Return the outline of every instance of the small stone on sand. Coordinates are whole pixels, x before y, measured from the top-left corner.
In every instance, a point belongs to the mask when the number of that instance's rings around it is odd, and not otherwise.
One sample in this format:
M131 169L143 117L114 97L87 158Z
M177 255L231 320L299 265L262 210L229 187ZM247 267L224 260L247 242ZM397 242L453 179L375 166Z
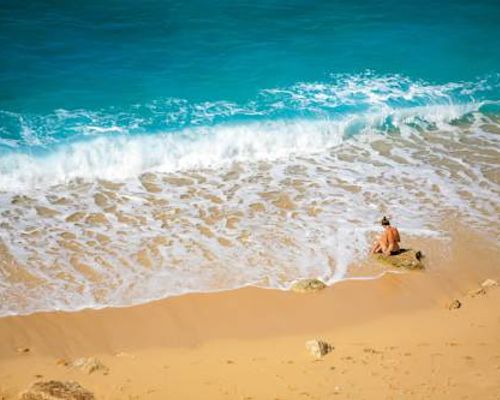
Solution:
M292 285L291 289L293 292L300 293L308 293L317 292L322 290L326 288L327 286L325 283L318 279L305 279L297 282Z
M68 381L67 382L50 380L52 381L43 381L32 384L30 388L24 392L20 394L19 399L22 400L95 400L94 394L86 389L76 382Z
M30 348L26 347L20 347L16 349L17 352L22 353L28 353L30 352Z
M488 288L496 286L498 286L498 282L492 279L487 279L480 285L484 288Z
M382 352L376 350L372 348L365 348L363 350L365 353L378 354Z
M449 311L450 310L453 310L461 308L462 304L458 299L453 300L448 306Z
M473 297L480 296L486 294L486 289L485 291L484 287L480 287L482 288L478 288L470 290L467 293L468 296Z
M99 371L105 373L105 374L109 372L109 368L104 365L101 361L93 357L87 358L80 358L75 360L71 363L71 367L79 369L87 373L87 374L91 374Z
M318 340L310 340L305 343L306 348L312 356L313 356L317 359L320 359L325 355L332 351L334 348L332 345L324 341Z

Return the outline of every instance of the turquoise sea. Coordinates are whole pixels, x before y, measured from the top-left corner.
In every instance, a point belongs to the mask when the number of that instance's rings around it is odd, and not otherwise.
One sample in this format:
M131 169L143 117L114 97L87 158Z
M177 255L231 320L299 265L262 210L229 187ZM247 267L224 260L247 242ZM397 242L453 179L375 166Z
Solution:
M498 76L500 65L500 4L496 1L433 1L422 4L411 1L211 1L90 1L83 4L61 1L2 1L0 20L1 63L0 68L0 136L8 148L14 151L38 144L50 146L65 140L79 140L86 126L105 128L116 126L124 129L126 134L153 133L192 126L244 120L324 116L334 117L342 113L367 111L371 103L361 96L358 106L355 101L315 104L313 110L285 95L266 96L266 91L277 89L291 90L302 84L324 83L334 93L339 81L347 77L362 77L356 84L360 90L379 77L390 77L402 96L390 106L405 107L416 105L404 98L412 84L431 85L464 84L470 86L485 81L493 86L484 91L462 93L459 86L456 91L434 99L432 89L416 102L420 104L458 103L499 99ZM313 93L305 93L304 101L314 101ZM285 102L283 109L275 110L278 102Z
M0 313L25 313L37 310L126 305L186 292L224 289L248 285L284 288L300 276L320 276L331 283L349 276L368 241L376 218L388 211L413 237L446 237L439 227L445 215L458 214L464 223L491 230L494 238L500 235L498 224L492 216L500 212L500 1L350 1L258 0L114 1L4 1L0 1L0 192L2 249L30 279L18 281L7 267L0 270ZM226 265L237 262L239 270L229 277ZM347 233L352 239L346 249L338 243ZM357 276L373 276L381 271L357 272ZM56 288L58 296L46 296Z

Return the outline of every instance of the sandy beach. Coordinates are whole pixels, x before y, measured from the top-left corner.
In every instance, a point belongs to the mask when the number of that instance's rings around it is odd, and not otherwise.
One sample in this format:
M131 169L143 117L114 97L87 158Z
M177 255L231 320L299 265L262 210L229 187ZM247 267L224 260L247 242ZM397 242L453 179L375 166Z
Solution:
M390 273L379 279L345 281L317 293L302 294L249 287L220 293L185 295L133 307L83 311L71 313L54 312L2 318L0 322L0 394L2 399L15 399L34 382L51 380L75 381L93 393L97 399L330 399L500 399L500 287L494 285L482 289L481 284L487 279L500 280L495 268L498 258L498 248L480 245L469 238L464 238L470 247L457 245L448 261L453 270L441 265L439 269L428 268L425 272ZM335 348L319 360L306 350L305 342L313 339L324 340ZM75 360L91 357L97 368L91 372L73 365ZM456 299L460 308L449 308Z
M0 26L0 400L500 400L500 1L438 1L430 5L408 0L352 1L138 0L69 2L1 1Z

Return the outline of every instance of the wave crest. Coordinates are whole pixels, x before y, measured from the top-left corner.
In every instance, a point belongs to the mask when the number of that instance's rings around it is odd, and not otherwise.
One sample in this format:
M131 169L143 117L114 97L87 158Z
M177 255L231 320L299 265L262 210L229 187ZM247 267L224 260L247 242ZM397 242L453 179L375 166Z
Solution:
M467 83L451 83L436 85L396 75L380 76L370 73L356 75L335 75L327 83L300 83L287 88L263 90L255 99L244 104L221 102L191 104L184 100L174 99L133 106L126 110L91 111L83 110L58 110L46 116L24 115L0 111L0 190L17 190L62 183L75 178L93 179L97 177L108 179L125 179L149 170L168 171L198 168L212 168L235 161L274 159L294 154L314 153L328 147L332 147L353 136L366 136L396 132L405 134L423 129L453 129L453 124L492 104L500 104L494 98L500 86L498 75Z

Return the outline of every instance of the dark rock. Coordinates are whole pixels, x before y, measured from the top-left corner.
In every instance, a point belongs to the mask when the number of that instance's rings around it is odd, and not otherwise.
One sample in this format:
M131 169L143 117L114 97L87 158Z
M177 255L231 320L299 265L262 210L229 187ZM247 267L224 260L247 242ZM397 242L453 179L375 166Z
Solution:
M467 293L468 296L473 297L484 295L486 294L486 290L482 287L480 288L478 288L470 290Z
M396 254L387 256L383 254L375 254L374 256L376 260L392 267L410 269L424 269L423 260L423 255L421 251L410 249L402 249Z
M456 299L448 305L448 309L451 310L453 310L458 309L462 307L462 303L457 299Z
M30 348L26 347L20 347L16 349L17 352L22 353L28 353L30 352Z
M327 286L325 283L320 280L316 279L305 279L297 282L292 285L291 289L293 292L302 293L306 293L317 292L322 290L326 288Z
M80 358L75 360L71 363L71 367L78 369L88 374L91 374L95 372L101 372L107 374L109 370L101 361L93 357L87 358Z
M333 350L334 348L332 345L324 341L318 340L310 340L305 343L306 348L309 352L312 355L316 358L319 359Z
M86 389L76 382L68 381L64 382L51 380L52 381L44 381L33 383L30 388L19 396L19 400L95 400L94 394Z

